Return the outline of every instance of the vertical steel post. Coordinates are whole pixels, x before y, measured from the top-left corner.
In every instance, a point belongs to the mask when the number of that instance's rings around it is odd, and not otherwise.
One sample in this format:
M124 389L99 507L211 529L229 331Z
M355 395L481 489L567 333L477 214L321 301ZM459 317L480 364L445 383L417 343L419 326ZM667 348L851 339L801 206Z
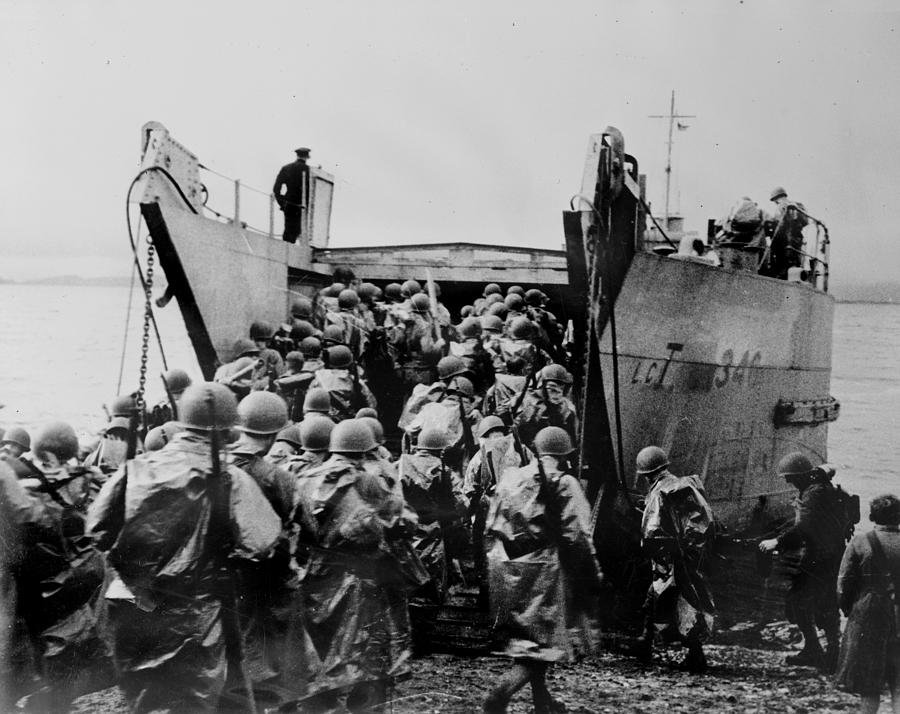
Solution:
M233 222L236 224L240 224L240 180L236 179L234 182L234 211Z
M270 239L274 238L275 210L275 199L273 194L269 194L269 237Z

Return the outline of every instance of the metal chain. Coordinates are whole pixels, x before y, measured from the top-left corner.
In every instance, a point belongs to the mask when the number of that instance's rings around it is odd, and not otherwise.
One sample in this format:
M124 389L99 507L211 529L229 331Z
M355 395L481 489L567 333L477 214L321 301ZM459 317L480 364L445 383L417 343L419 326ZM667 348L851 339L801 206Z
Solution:
M147 241L147 264L145 274L145 308L143 324L138 391L135 396L135 402L140 415L145 413L145 401L144 397L146 385L146 379L151 325L152 319L152 288L154 271L155 249L152 239L148 236Z

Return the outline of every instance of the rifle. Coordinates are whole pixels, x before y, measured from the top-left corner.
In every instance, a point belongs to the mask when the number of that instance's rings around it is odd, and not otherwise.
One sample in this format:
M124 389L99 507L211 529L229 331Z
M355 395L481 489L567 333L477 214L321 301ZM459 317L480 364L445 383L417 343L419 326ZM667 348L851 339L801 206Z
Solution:
M228 536L230 529L230 482L221 474L220 435L217 428L213 394L208 394L207 399L212 426L210 433L211 457L211 472L208 480L211 505L211 509L207 543L208 556L212 556L215 563L223 567L227 574L224 590L220 592L221 612L228 664L234 664L239 668L250 714L257 714L254 689L244 664L244 646L239 620L236 575L227 560L226 550L230 544Z
M441 349L442 354L446 355L446 351L444 348L446 345L439 331L439 316L437 308L438 304L435 284L431 273L430 268L426 268L427 285L430 305L429 304L432 321L432 327L435 341L435 345Z
M163 383L166 394L171 407L173 421L178 419L178 411L176 402L164 373L161 373L160 376Z
M465 396L461 394L458 394L458 398L459 410L463 431L465 454L467 458L471 456L476 449L474 447L474 438L471 429L471 425L468 420L463 402Z
M539 478L539 498L545 507L546 517L547 522L552 541L555 545L559 545L561 541L561 515L558 502L555 491L552 487L539 454L536 459Z
M354 360L350 371L352 376L354 388L350 406L354 411L354 413L360 409L362 404L362 394L360 384L360 379L358 370L358 366ZM369 406L367 404L363 406Z

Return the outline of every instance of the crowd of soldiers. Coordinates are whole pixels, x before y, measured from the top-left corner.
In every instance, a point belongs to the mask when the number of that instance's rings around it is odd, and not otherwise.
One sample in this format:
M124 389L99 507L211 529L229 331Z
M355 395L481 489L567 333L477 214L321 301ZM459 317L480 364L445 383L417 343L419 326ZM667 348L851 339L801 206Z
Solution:
M473 582L496 623L495 633L513 664L485 699L484 711L501 713L517 690L530 682L535 712L563 711L546 687L547 667L594 651L602 580L592 536L597 512L591 511L574 457L578 423L566 353L565 328L552 314L542 291L490 284L454 325L435 284L411 281L379 288L370 283L334 284L317 295L295 299L286 325L253 324L211 382L195 383L179 368L162 374L166 400L148 409L139 393L114 400L107 424L93 443L80 443L70 425L50 423L33 438L13 427L3 436L0 487L4 541L2 615L12 636L2 641L6 708L31 687L34 711L67 711L87 662L110 662L131 711L209 711L237 691L250 702L261 684L304 703L305 711L364 711L387 701L392 684L409 673L414 630L427 633L451 588ZM711 632L713 603L700 572L700 558L712 534L713 517L698 478L673 475L664 450L650 445L637 455L637 472L651 484L643 508L643 541L652 569L643 655L659 635L688 647L685 667L698 673L707 667L702 644Z

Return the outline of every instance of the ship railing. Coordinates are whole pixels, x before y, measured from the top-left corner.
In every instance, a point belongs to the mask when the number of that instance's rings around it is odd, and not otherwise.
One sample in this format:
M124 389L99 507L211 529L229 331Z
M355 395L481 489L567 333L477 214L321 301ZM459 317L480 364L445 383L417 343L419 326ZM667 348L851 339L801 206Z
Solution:
M277 209L275 198L271 191L265 191L214 170L200 163L200 169L206 172L202 184L204 191L203 209L217 220L223 223L237 225L248 231L275 239L275 216ZM229 196L232 202L232 212L230 216L221 201L225 200L224 196Z
M800 255L801 261L806 263L808 272L807 282L816 287L821 288L824 292L828 292L830 249L830 239L827 227L823 222L808 213L801 211L816 227L816 234L813 244L812 252L808 253L802 250L795 251ZM821 286L819 281L821 277Z

